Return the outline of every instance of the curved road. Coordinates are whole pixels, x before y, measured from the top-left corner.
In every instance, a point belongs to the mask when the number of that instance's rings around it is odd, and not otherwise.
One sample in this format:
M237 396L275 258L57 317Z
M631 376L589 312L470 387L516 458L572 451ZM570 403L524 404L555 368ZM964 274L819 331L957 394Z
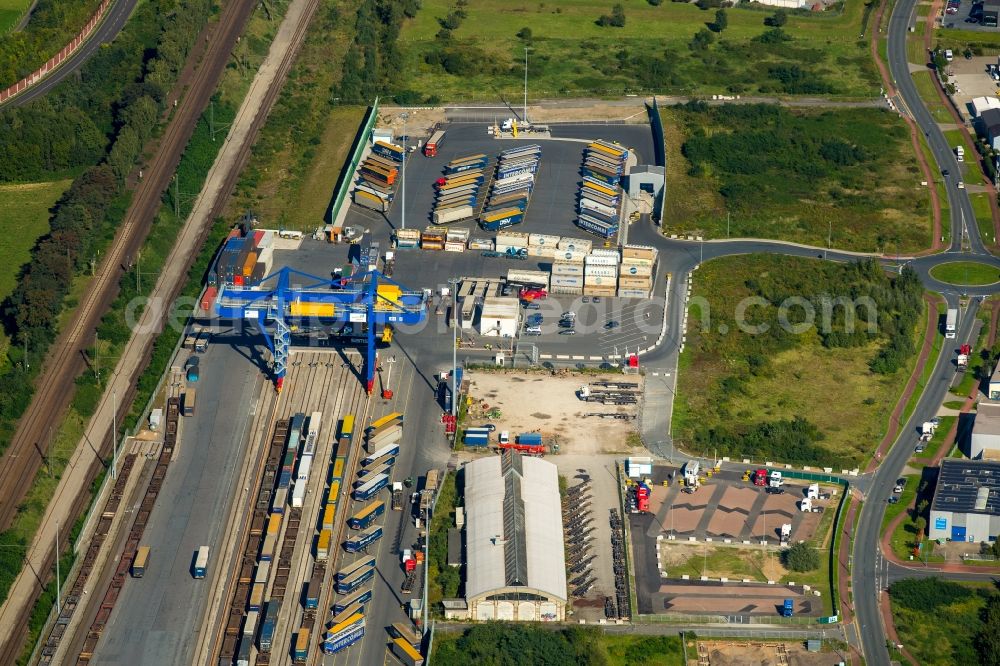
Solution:
M1 105L0 109L18 107L45 95L74 72L81 68L86 61L104 44L112 41L122 29L139 1L137 0L117 0L107 9L107 15L87 41L59 67L35 85Z

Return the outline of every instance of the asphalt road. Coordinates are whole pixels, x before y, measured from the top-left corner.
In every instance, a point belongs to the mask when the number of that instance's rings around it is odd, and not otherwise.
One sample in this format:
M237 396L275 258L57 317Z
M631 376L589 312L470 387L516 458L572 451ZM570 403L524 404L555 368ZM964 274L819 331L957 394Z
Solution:
M105 44L113 41L124 26L139 0L117 0L108 10L106 17L87 41L68 59L59 67L38 83L5 103L0 108L21 106L45 95L73 73L81 68L93 54Z

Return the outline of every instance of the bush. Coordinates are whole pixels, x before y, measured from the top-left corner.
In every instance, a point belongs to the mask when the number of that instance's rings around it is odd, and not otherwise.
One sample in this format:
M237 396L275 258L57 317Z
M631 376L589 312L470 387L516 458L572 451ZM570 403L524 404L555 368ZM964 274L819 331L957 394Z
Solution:
M765 18L764 23L765 26L776 28L780 28L787 23L787 12L782 9L778 9L772 16Z
M713 32L720 33L724 31L728 25L728 18L725 9L718 9L715 14L715 19L709 27Z
M783 553L784 564L789 570L797 572L806 572L816 570L820 565L820 556L816 549L806 542L798 542L793 545Z
M892 584L889 589L893 602L914 610L922 612L933 612L939 608L970 598L974 594L971 590L959 584L934 577L920 579L903 579Z
M524 27L515 35L520 39L529 43L532 39L532 30L528 27Z
M617 3L612 9L611 15L603 15L598 19L597 24L602 27L624 27L626 19L623 5Z

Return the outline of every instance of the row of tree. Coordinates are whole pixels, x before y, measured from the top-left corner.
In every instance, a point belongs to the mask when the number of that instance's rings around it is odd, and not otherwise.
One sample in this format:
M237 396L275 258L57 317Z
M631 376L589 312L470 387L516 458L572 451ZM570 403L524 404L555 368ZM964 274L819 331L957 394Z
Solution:
M125 180L140 156L142 147L152 136L165 109L167 92L179 73L190 46L212 11L211 0L150 0L136 10L137 14L109 48L100 50L81 71L80 80L66 83L44 99L0 114L0 126L21 128L19 133L0 132L0 150L11 156L0 168L20 169L36 177L52 177L53 173L91 161L51 210L50 232L36 243L29 263L23 267L16 287L3 304L3 324L16 344L11 351L12 361L26 347L34 358L40 357L54 338L58 318L74 276L90 269L122 218L129 201ZM25 364L21 363L0 377L0 419L4 434L8 434L30 398L24 379ZM61 130L59 116L74 118L86 131L83 137ZM49 134L34 147L29 141ZM59 163L46 162L59 155ZM16 390L4 390L9 385L16 385Z
M394 85L398 80L402 58L397 42L404 18L413 18L420 7L420 0L363 0L356 16L353 46L348 50L343 63L341 80L333 95L340 98L343 103L369 104L375 97L393 89Z

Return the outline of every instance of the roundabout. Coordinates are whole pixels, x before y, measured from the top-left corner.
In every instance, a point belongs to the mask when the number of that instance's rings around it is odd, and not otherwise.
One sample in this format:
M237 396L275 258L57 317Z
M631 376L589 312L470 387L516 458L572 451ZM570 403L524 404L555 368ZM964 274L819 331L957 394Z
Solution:
M938 264L930 269L930 276L940 282L953 285L972 286L981 286L992 285L1000 282L1000 271L996 266L976 261L954 261Z

